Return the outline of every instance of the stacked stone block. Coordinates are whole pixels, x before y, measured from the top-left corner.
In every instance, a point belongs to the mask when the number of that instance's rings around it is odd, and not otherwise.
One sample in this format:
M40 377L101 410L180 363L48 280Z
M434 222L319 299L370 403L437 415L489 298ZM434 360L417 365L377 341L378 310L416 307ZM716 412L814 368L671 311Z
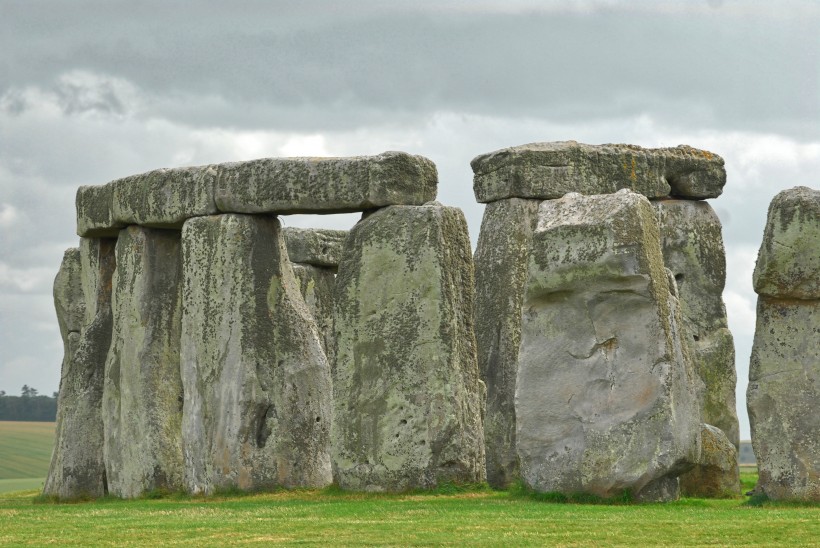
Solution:
M505 487L519 476L517 432L521 429L514 404L520 363L522 309L529 275L524 266L534 251L533 236L537 229L539 205L573 192L588 195L610 194L626 189L650 198L661 221L659 238L665 263L681 286L682 325L679 331L700 379L696 379L700 414L717 424L733 443L737 444L737 419L734 409L734 354L721 295L725 278L725 262L719 222L703 199L719 197L726 179L723 161L718 155L688 147L646 149L629 145L586 145L571 141L522 145L478 156L473 161L475 199L487 204L476 253L476 306L479 367L488 392L486 430L488 482L495 487ZM737 472L730 472L738 489Z
M481 393L475 361L471 303L472 265L465 223L457 210L426 204L436 197L436 166L425 158L395 151L371 157L331 158L277 158L207 166L157 170L78 190L76 206L81 247L67 252L55 283L55 300L65 348L56 446L44 493L66 498L111 494L132 498L157 489L209 494L224 489L258 490L279 487L321 487L333 481L330 445L332 414L333 286L346 232L282 230L278 214L363 211L375 219L385 207L406 229L407 243L439 259L441 284L393 295L390 303L409 313L418 305L417 326L385 323L376 342L386 348L400 348L409 328L422 336L393 364L412 378L436 378L438 392L428 392L431 404L415 417L412 429L430 427L428 463L405 471L406 484L381 480L384 489L434 485L443 480L481 480L484 468L480 409ZM345 271L377 276L392 288L405 273L373 270L383 265L352 261ZM379 420L363 409L342 427L357 437L357 426ZM432 210L443 222L438 238L429 238L429 218L416 222ZM398 247L392 251L414 268L415 248ZM451 420L450 389L461 393L458 420ZM390 370L375 370L374 384L389 383ZM423 391L389 394L415 402ZM459 259L441 259L440 254L450 255L451 238ZM368 306L352 303L350 310L354 315ZM419 451L413 445L404 458L411 460ZM438 325L424 322L438 316Z
M756 331L752 350L747 398L753 446L759 469L758 489L772 499L820 500L820 414L817 409L820 398L820 251L820 191L802 186L780 192L770 204L765 231L754 274L754 288L758 294Z

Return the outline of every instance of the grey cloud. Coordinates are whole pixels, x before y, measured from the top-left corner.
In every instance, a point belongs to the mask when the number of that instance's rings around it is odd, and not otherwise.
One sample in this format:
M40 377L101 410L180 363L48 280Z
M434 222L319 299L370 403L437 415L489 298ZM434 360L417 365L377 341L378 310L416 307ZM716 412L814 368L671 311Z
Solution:
M820 89L816 31L820 23L820 12L805 8L790 17L776 7L764 9L755 3L744 13L727 9L670 11L628 8L629 4L607 4L581 12L570 10L499 12L461 9L379 8L368 2L344 3L345 9L328 9L325 3L305 3L297 10L282 3L196 4L197 10L179 4L62 2L15 9L0 24L14 55L0 84L9 87L11 80L51 84L54 76L70 66L126 78L149 93L165 98L154 105L157 113L191 124L309 130L328 127L351 128L439 110L578 121L649 113L685 127L720 127L725 125L815 137L820 134ZM218 97L236 109L207 110L208 98Z

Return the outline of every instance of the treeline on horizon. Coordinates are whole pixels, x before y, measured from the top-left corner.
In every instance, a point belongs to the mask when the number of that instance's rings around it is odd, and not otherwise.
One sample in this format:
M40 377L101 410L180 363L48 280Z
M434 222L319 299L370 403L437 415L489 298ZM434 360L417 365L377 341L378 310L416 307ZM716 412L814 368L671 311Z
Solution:
M19 396L8 395L5 391L0 390L0 421L27 421L50 422L56 421L58 392L54 392L52 396L40 395L35 388L24 385Z

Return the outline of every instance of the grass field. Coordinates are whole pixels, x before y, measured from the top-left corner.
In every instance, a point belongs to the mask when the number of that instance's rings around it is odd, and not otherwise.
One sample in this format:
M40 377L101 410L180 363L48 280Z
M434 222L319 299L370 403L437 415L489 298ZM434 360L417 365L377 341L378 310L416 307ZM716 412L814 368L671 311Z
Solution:
M335 490L285 492L205 498L172 495L164 498L127 501L112 499L70 504L54 504L37 499L41 478L0 478L0 546L40 546L50 544L65 546L128 546L161 545L219 546L231 544L424 545L680 546L715 545L817 546L820 540L820 506L763 504L753 507L747 497L731 500L684 499L670 504L566 504L543 502L519 492L497 492L485 489L461 492L442 491L436 494L392 495L343 494ZM54 426L47 423L0 423L0 469L6 473L46 475ZM757 478L754 468L743 468L741 476L744 493L753 487Z
M816 546L820 537L820 506L746 505L745 499L725 500L684 499L676 503L608 505L543 503L523 495L482 490L452 494L396 495L355 495L326 490L286 492L243 496L200 498L175 497L131 501L109 500L72 504L34 503L34 492L0 495L0 545L123 546L162 545L217 546L238 544L427 545L677 546L716 545Z
M45 422L26 422L0 421L0 493L25 489L37 489L41 488L49 466L54 439L55 423Z

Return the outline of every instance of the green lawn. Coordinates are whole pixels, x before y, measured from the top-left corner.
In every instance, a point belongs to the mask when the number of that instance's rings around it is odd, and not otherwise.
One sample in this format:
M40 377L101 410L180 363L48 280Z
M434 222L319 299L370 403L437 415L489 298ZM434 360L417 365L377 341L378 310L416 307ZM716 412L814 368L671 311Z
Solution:
M109 500L72 504L34 503L34 492L0 496L0 545L122 546L165 545L213 546L242 544L407 545L436 545L671 546L719 545L816 546L820 535L820 506L747 506L744 499L726 500L687 499L667 504L590 505L546 503L504 492L480 491L448 495L370 495L340 494L329 491L302 491L215 498L175 498L129 501Z
M48 471L54 439L55 423L43 422L26 422L0 421L0 493L34 489L41 489Z

